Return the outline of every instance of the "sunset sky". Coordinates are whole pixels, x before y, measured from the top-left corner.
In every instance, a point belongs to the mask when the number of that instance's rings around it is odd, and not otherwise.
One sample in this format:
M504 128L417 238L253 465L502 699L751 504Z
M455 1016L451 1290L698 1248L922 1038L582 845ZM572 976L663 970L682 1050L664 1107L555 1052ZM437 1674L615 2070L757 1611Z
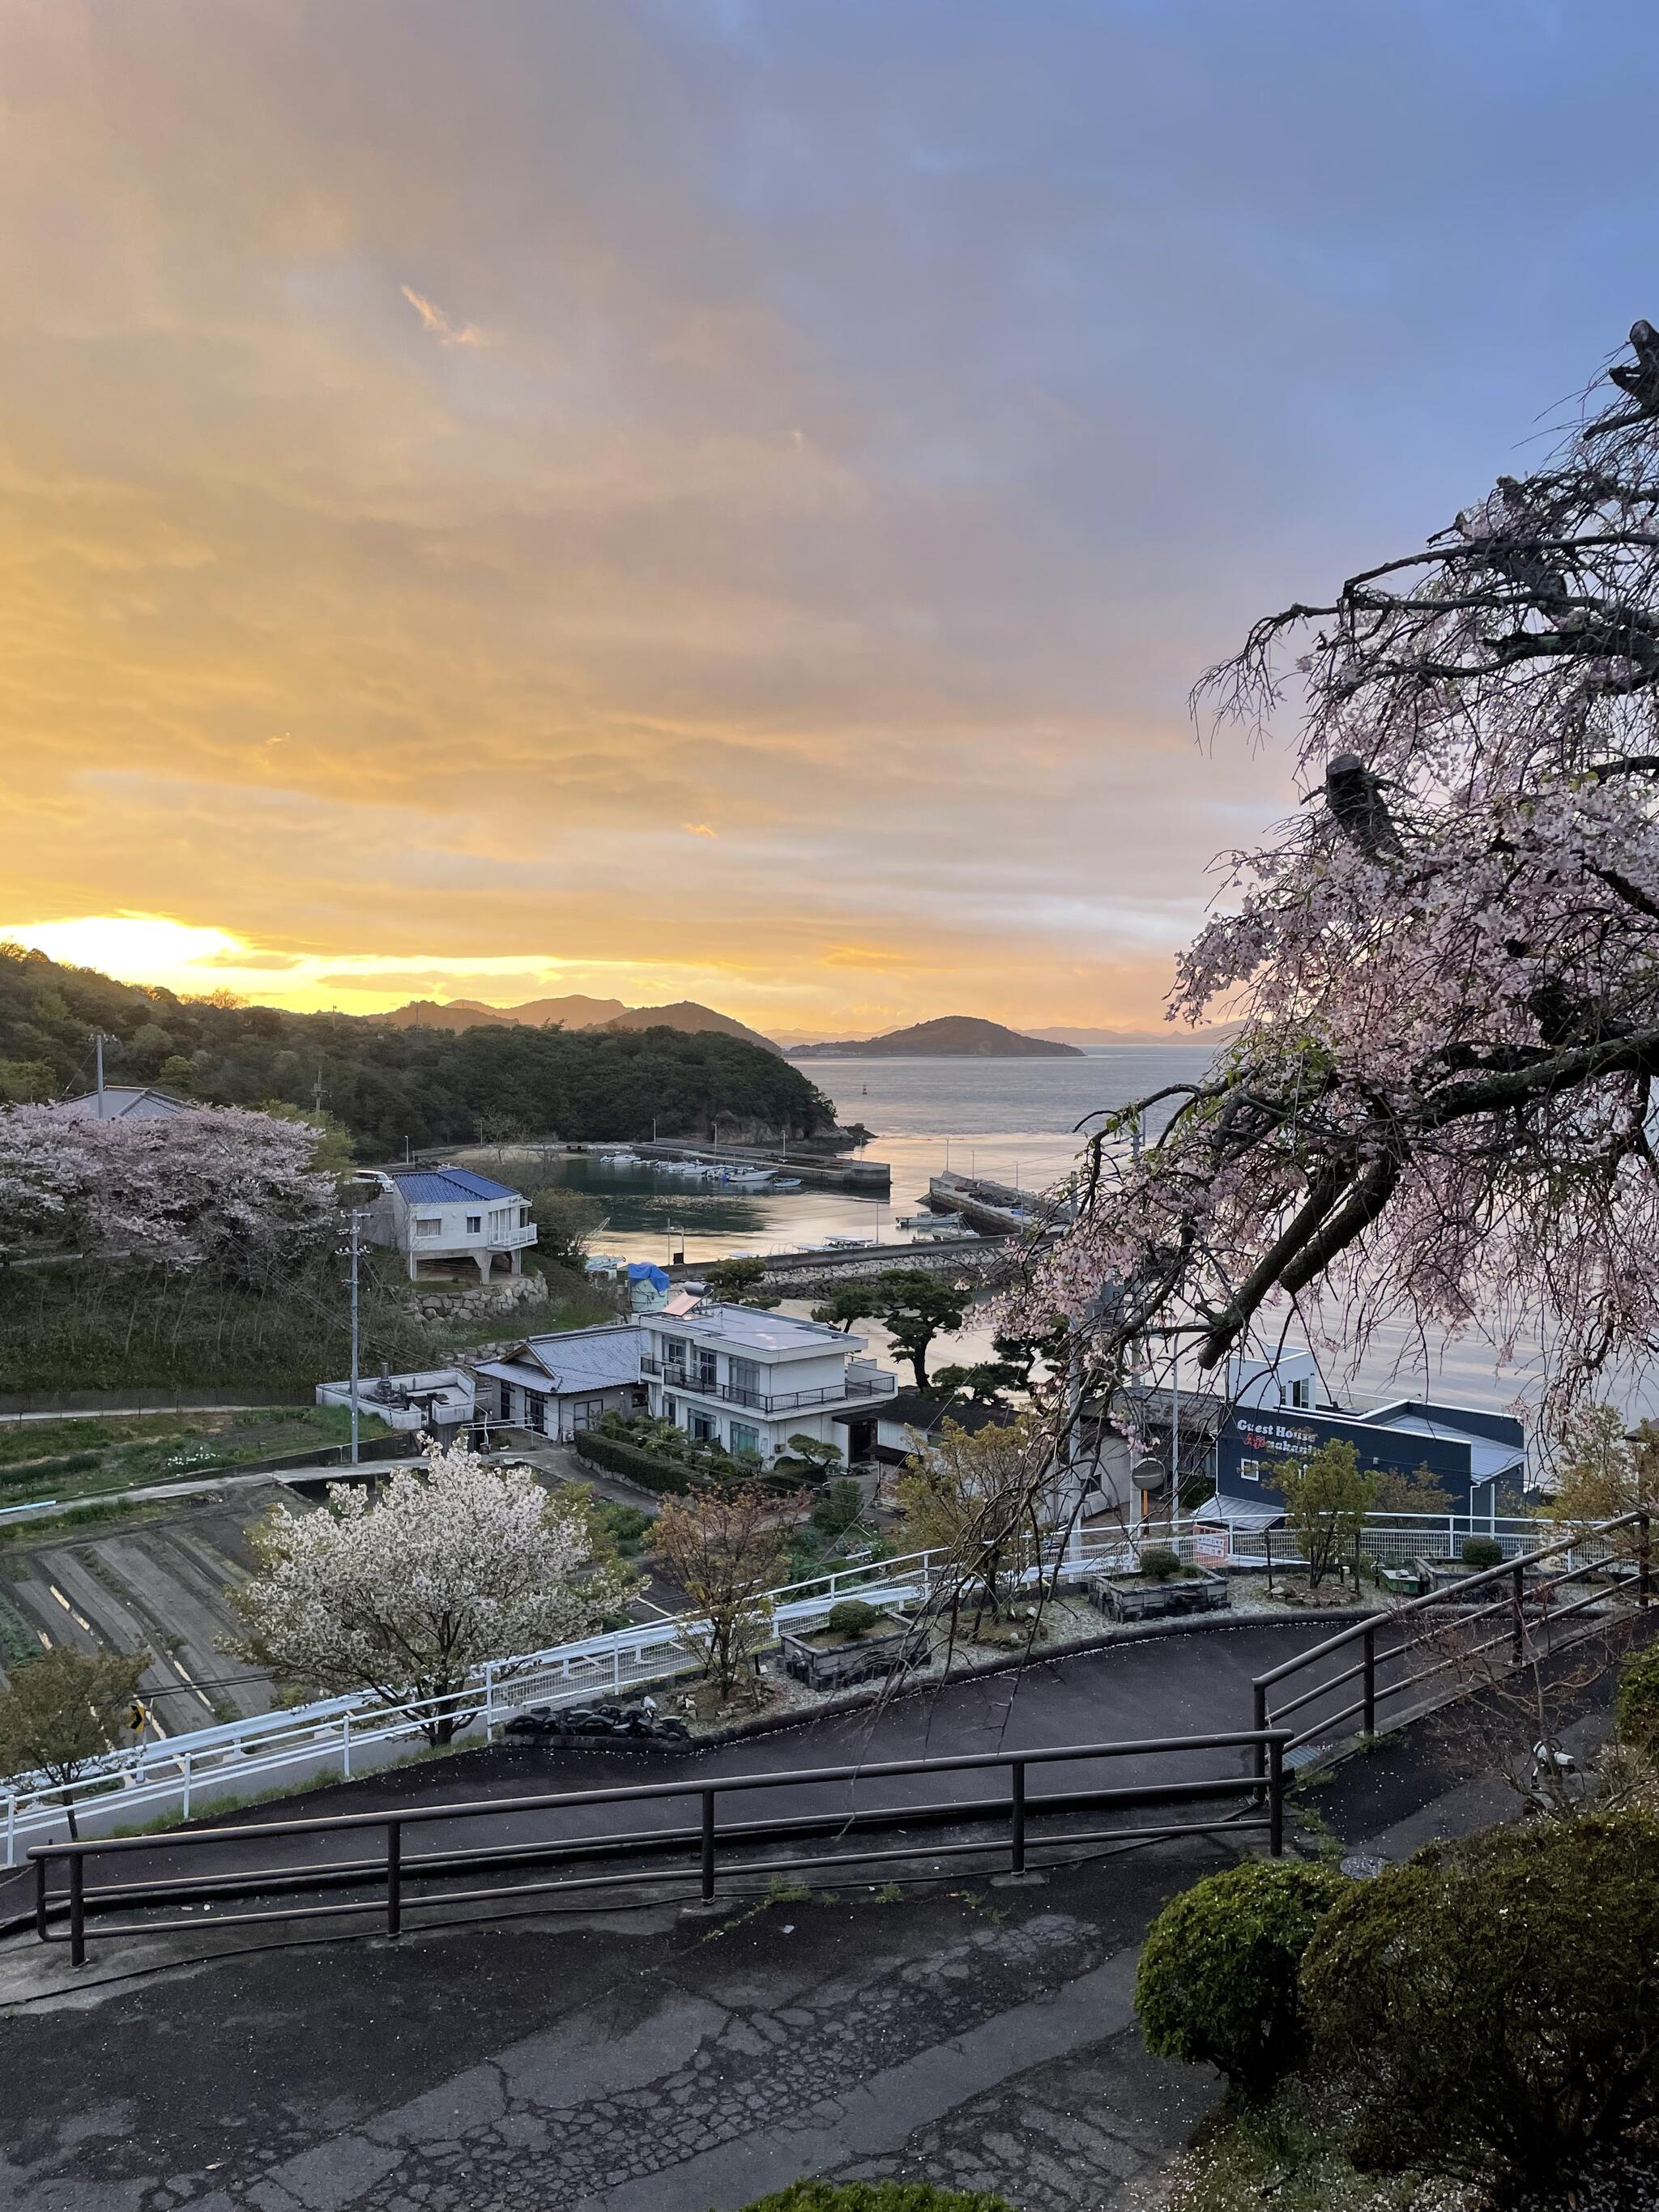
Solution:
M1256 613L1407 546L1524 456L1639 313L1659 320L1659 24L1649 0L0 0L0 933L137 980L363 1012L419 996L698 998L775 1034L841 1036L956 1011L1017 1023L1147 1024L1216 880L1207 866L1292 802L1281 763L1232 738L1195 743L1184 693Z

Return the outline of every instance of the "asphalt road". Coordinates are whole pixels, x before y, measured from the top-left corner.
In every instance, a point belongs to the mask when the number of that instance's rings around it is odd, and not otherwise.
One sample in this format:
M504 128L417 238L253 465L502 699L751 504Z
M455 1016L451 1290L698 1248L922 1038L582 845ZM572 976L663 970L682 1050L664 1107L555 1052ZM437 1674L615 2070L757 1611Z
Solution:
M402 1842L415 1923L422 1858L448 1850L596 1838L617 1832L688 1832L697 1817L696 1798L647 1800L638 1804L520 1809L519 1801L544 1794L740 1774L777 1774L779 1781L721 1801L720 1820L794 1819L853 1809L903 1809L988 1798L1007 1788L1004 1778L971 1771L821 1784L802 1782L801 1771L820 1767L1204 1734L1249 1727L1251 1677L1328 1634L1326 1625L1292 1622L1212 1630L1137 1642L911 1692L884 1705L809 1721L707 1750L636 1754L507 1743L309 1792L198 1827L197 1834L334 1814L465 1805L488 1808L409 1825ZM170 1835L94 1867L89 1888L108 1881L313 1868L348 1855L337 1832L182 1844ZM1029 1787L1034 1806L1045 1790L1243 1775L1248 1753L1228 1749L1084 1761L1056 1770L1033 1770ZM384 1850L383 1831L369 1830L349 1851L351 1857L374 1858ZM22 1909L21 1883L0 1890L0 1916Z

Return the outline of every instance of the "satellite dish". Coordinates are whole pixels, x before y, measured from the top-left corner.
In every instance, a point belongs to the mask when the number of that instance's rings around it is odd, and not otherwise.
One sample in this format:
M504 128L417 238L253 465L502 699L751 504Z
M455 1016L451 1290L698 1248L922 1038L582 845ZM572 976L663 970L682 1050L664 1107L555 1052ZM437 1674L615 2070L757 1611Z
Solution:
M1168 1471L1164 1462L1156 1457L1149 1455L1137 1461L1130 1469L1131 1481L1135 1486L1146 1492L1155 1492L1162 1490L1168 1483Z

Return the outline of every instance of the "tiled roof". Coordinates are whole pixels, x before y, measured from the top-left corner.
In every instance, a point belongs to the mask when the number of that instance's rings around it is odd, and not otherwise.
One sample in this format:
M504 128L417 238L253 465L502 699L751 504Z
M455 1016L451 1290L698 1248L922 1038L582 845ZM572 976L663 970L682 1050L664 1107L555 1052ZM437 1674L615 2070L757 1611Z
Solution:
M467 1200L519 1199L521 1193L472 1172L459 1169L392 1169L385 1170L404 1199L415 1202L453 1203Z
M561 1394L582 1392L640 1382L641 1333L629 1323L619 1323L538 1336L520 1346L502 1361L481 1364L476 1371L545 1390L550 1381L555 1391Z

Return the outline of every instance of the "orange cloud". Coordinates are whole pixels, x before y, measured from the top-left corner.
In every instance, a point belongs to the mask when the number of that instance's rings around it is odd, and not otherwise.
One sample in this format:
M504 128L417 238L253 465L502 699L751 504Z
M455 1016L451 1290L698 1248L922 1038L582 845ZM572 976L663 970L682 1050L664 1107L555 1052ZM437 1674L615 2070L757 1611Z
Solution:
M484 334L473 324L458 325L441 309L405 283L400 286L402 295L416 311L423 329L438 338L444 345L477 346L485 343Z

